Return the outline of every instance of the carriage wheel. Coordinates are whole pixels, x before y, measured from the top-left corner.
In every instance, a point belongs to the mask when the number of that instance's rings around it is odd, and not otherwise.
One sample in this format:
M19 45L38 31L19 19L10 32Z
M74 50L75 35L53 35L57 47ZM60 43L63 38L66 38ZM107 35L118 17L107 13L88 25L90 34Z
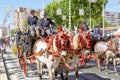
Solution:
M27 76L27 64L26 59L27 61L26 56L26 54L23 54L23 67L24 75Z
M20 48L21 47L17 46L17 51L18 49L17 53L18 51L18 59L20 56Z
M22 62L22 58L20 56L19 61L19 65L22 70L22 64L23 66Z

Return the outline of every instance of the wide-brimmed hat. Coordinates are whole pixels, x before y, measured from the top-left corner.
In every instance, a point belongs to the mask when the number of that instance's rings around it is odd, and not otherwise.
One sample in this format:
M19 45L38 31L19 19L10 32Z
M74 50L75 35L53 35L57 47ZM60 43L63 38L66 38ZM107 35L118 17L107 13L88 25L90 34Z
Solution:
M31 10L31 13L34 13L35 11L36 10Z
M100 27L99 23L98 25L97 23L96 27Z
M87 18L86 20L85 18L83 22L87 22Z
M44 16L48 15L47 11L46 13L45 11L43 15Z

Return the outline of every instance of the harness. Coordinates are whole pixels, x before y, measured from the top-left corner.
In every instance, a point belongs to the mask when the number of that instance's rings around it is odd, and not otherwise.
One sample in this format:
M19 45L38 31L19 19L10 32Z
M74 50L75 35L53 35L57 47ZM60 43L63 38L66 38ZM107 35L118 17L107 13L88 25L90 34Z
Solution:
M90 38L90 35L87 33L81 33L81 35L80 33L78 37L80 38L78 38L79 40L80 49L86 50L87 49L91 49L92 47L92 42Z
M72 48L72 36L63 35L61 39L61 50L71 50Z
M57 36L50 36L45 38L45 42L47 43L47 49L46 50L54 56L58 56L61 50L71 50L72 48L72 43L71 43L73 36L62 35L60 38L59 35L55 35ZM53 48L53 41L55 38L55 46L57 47L58 51L54 51Z
M55 41L56 46L58 49L59 52L61 49L61 42L57 34L55 38L56 39L56 43Z

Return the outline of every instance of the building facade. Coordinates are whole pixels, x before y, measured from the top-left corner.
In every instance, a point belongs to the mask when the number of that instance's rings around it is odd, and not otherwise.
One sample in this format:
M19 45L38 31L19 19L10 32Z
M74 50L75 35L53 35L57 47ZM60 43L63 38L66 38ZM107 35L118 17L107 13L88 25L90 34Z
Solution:
M27 18L30 14L30 9L19 7L17 11L16 9L14 12L14 17L15 29L21 28L20 29L22 30L24 26L24 22L26 18L27 20ZM39 10L35 10L35 14L39 19L40 15L40 8Z
M7 28L5 27L0 27L0 38L3 37L5 37L7 34Z
M110 27L110 25L120 26L120 12L109 11L105 11L104 15L106 20L108 24L108 27Z

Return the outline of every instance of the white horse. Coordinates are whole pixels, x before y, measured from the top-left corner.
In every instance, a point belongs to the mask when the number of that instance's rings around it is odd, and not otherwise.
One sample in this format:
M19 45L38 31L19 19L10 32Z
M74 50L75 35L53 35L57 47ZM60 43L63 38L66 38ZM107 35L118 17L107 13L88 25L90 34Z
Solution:
M61 72L61 76L62 80L64 77L63 76L63 72L62 74L63 70L62 72L62 67L65 67L66 76L66 80L68 80L68 73L70 69L75 69L75 72L76 80L80 80L78 78L78 69L80 61L80 56L81 56L80 52L81 54L80 50L79 53L76 53L74 50L74 49L70 50L64 50L63 49L64 53L61 53L62 58L61 61L60 66L59 64L58 70L55 71L57 72L59 69ZM55 38L53 41L53 43L55 51L59 51L58 50L55 44L56 40ZM72 40L72 42L73 42L73 41ZM57 74L58 73L56 73L56 74Z
M50 80L54 80L53 74L54 76L54 71L58 66L60 62L61 58L61 56L57 57L53 57L53 55L46 50L45 50L47 47L47 43L43 40L40 40L36 41L36 42L34 46L33 51L36 55L37 64L39 72L40 77L42 80L42 65L45 64L47 65L45 66L47 66L50 78Z
M79 34L81 33L76 34L73 38L73 46L74 50L80 50L82 54L83 52L84 56L85 57L91 53L91 50L90 49L84 50L80 47L83 47L80 45L79 38ZM84 65L86 65L86 60L85 63Z
M110 46L107 46L111 43L106 42L104 42L100 41L102 42L97 42L94 47L95 52L97 55L97 65L100 71L101 71L100 61L102 57L103 58L104 58L106 62L106 70L108 74L108 70L109 60L112 59L114 68L114 71L117 72L116 69L116 54L118 54L118 45L119 47L118 43L118 39L116 38L114 39L113 40Z

